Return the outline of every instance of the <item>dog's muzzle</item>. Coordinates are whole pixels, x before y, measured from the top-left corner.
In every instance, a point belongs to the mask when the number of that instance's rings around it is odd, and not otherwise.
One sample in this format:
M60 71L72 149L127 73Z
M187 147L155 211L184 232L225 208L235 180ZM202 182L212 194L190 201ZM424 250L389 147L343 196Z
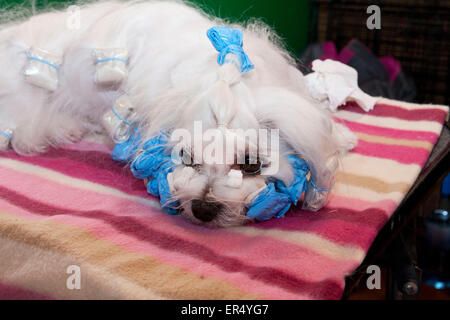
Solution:
M222 210L223 206L221 203L215 202L210 202L197 199L194 199L191 204L191 209L194 216L198 219L204 222L209 222L213 220L219 213Z

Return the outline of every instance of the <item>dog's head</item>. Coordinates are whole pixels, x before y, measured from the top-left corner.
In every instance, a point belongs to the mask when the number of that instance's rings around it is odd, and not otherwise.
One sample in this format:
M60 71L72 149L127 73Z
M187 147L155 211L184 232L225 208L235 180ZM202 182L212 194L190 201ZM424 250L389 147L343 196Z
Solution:
M177 200L181 214L192 222L214 227L222 227L242 224L249 219L246 214L250 203L271 181L278 180L289 186L294 178L294 171L285 156L291 153L306 160L311 168L311 175L318 186L329 187L340 155L354 145L354 138L345 128L335 124L328 113L302 94L281 87L253 86L251 80L243 79L241 74L230 63L219 67L219 75L203 93L185 101L182 106L169 110L159 110L157 114L149 115L155 119L161 119L165 124L156 128L170 131L170 139L166 147L166 152L171 154L173 171L168 176L172 200ZM160 103L162 109L165 101L170 101L175 98L171 96Z

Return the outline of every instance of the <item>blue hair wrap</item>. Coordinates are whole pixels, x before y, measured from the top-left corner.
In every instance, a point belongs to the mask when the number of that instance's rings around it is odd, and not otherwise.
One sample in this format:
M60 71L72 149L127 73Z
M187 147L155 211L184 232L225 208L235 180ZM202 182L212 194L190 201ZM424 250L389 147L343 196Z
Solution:
M243 33L241 30L224 26L216 26L211 28L207 31L207 35L216 50L219 52L217 61L219 65L223 65L225 63L234 62L226 60L226 56L231 53L239 60L240 64L238 67L242 74L254 69L254 66L246 54L243 49Z
M51 62L47 60L46 60L38 57L30 56L26 58L31 61L31 60L40 62L48 65L56 70L59 70L59 67Z
M248 207L247 216L251 217L258 221L264 221L274 217L279 218L283 217L292 204L297 205L298 201L306 190L308 185L307 175L310 171L308 163L304 160L292 155L288 155L287 158L293 170L294 177L292 182L288 187L281 180L275 180L275 182L270 182L265 189L260 192L253 200Z
M141 145L140 151L131 163L130 167L134 176L140 179L148 179L147 188L148 193L160 198L160 202L163 209L170 214L178 214L175 208L179 206L179 201L171 201L170 189L167 178L168 173L173 172L173 165L170 155L164 153L168 137L163 131L159 135L148 140L143 145L139 134L136 129L127 142L117 144L113 150L111 155L114 160L121 162L128 162L132 160Z
M117 57L106 57L108 58L99 59L95 61L95 64L98 64L110 61L119 61L124 63L124 64L128 65L128 60L123 58Z
M128 140L122 143L117 144L114 148L111 154L112 159L119 162L126 163L132 160L133 157L137 151L140 143L140 135L138 134L136 129L134 129L134 131L131 135Z
M5 131L0 131L0 135L2 135L7 139L11 139L12 135Z

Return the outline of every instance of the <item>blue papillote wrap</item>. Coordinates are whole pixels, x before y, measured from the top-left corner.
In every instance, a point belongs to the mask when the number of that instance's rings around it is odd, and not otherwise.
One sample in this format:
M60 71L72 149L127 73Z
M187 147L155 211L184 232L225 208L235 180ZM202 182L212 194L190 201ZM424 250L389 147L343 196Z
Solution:
M218 52L218 56L217 61L219 65L223 65L225 63L233 63L235 62L226 58L228 54L232 54L239 62L238 69L240 69L241 73L245 73L255 68L247 55L243 49L243 33L241 30L224 26L216 26L211 28L207 32L207 36L215 48Z
M264 221L274 217L280 218L284 216L292 204L297 205L298 201L306 190L308 185L307 176L310 170L307 162L293 155L288 155L287 158L293 170L293 180L290 186L286 186L282 181L278 180L268 183L266 188L259 193L250 204L246 215L259 221Z
M157 136L150 139L141 145L141 139L139 134L136 129L127 141L116 145L111 155L114 160L126 163L132 161L130 167L133 174L136 178L143 179L148 179L147 188L148 193L160 198L160 202L163 209L170 214L177 214L178 201L172 201L170 189L167 176L173 169L174 164L171 159L171 155L165 153L165 148L169 137L163 131ZM139 153L133 160L133 158L139 148Z

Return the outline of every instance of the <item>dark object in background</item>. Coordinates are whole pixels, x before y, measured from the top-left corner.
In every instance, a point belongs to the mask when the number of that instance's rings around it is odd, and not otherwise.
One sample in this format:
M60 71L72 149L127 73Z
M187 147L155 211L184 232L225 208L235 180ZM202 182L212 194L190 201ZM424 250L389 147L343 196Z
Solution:
M391 0L387 1L375 0L371 1L351 0L311 0L312 14L311 18L310 43L329 41L333 41L339 49L344 47L350 39L357 38L368 47L378 57L387 55L392 56L399 61L405 72L412 77L418 90L414 102L425 103L450 104L450 83L449 79L450 65L450 18L450 0ZM366 27L366 21L370 15L366 13L368 5L378 5L381 10L381 29L375 29L371 30Z
M432 286L436 289L441 289L450 288L450 208L449 204L450 190L450 173L444 180L442 186L439 208L433 211L425 220L425 243L426 247L425 251L424 280L428 285Z
M378 59L370 50L357 40L353 38L338 54L334 43L330 41L320 44L313 44L307 47L301 56L301 61L305 64L310 66L312 61L316 59L322 59L320 60L330 59L339 61L352 67L358 71L358 86L365 92L373 96L382 96L388 98L405 101L413 101L416 93L415 87L413 81L405 75L398 61L389 56Z

